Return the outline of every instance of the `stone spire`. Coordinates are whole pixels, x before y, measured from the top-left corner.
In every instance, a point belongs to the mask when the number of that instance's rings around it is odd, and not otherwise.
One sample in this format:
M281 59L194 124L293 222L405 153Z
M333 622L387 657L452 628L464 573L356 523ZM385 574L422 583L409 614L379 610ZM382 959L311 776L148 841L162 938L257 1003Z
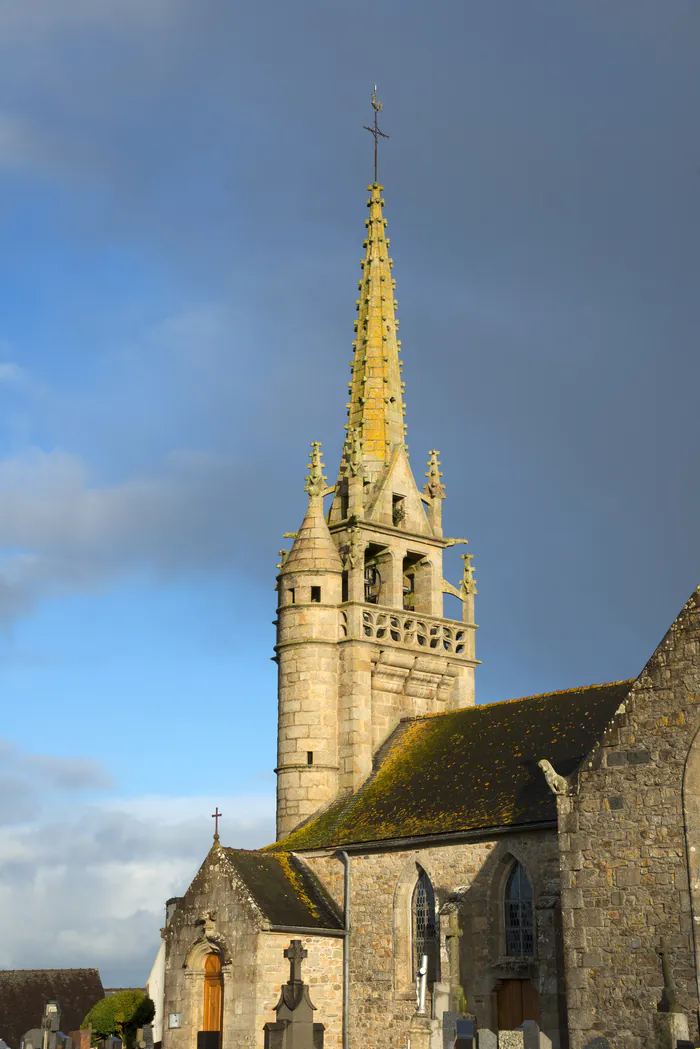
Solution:
M403 398L399 358L400 342L397 338L398 321L395 316L397 304L394 298L395 282L391 276L392 262L388 253L390 242L386 235L386 221L383 216L382 186L376 183L367 187L371 194L368 201L369 217L366 221L365 257L361 263L363 275L359 285L360 296L356 303L358 315L348 410L348 440L350 447L361 445L364 470L367 480L374 481L390 461L397 446L403 445L405 437ZM346 469L346 451L342 469Z

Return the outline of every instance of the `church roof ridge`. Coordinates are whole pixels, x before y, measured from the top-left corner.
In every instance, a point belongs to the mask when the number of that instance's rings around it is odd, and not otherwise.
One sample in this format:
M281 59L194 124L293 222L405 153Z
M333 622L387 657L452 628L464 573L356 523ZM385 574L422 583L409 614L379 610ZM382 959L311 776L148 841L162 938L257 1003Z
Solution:
M461 708L462 710L473 709L485 709L507 704L523 703L529 700L539 700L555 696L588 692L595 689L604 689L624 685L632 686L637 678L631 678L573 687L519 697L513 697L506 700L495 700L488 703L475 703L473 707ZM454 711L438 711L434 713L409 716L400 719L400 723L427 720L438 718L454 713Z
M31 968L12 969L4 968L0 969L0 975L5 975L13 973L64 973L87 972L99 972L98 966L91 966L89 967L77 967Z

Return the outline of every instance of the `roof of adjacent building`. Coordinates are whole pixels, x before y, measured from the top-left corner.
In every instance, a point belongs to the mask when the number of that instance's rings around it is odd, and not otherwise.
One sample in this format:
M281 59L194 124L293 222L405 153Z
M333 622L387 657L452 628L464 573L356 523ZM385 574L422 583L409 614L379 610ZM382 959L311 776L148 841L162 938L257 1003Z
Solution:
M297 851L382 842L398 839L556 822L556 801L537 762L546 758L564 777L575 770L591 750L634 682L622 681L470 707L450 712L403 720L376 756L374 772L357 792L338 800L270 848Z
M19 1049L21 1037L29 1030L40 1027L46 1001L57 1000L60 1007L60 1026L62 1031L67 1032L78 1029L92 1007L105 996L98 969L55 969L51 970L0 970L0 1037L13 1049Z
M226 848L224 852L264 917L274 926L343 931L343 921L336 904L316 877L302 860L285 852L246 850Z

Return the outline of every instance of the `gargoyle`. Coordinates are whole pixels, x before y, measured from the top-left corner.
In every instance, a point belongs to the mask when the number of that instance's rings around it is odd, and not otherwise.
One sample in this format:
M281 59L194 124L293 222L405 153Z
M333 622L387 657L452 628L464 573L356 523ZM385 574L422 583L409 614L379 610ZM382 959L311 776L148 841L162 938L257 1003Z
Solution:
M541 759L537 764L543 771L547 784L555 795L568 795L569 791L569 783L565 777L557 773L550 762L546 759Z

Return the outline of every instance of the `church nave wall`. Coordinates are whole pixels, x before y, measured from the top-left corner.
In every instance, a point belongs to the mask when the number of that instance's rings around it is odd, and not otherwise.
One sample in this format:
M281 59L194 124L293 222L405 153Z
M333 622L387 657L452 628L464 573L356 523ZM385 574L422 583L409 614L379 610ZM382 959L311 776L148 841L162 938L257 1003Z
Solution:
M415 1007L412 949L412 899L420 868L428 874L434 890L439 929L441 970L436 974L443 985L451 982L446 941L450 929L449 910L458 910L460 938L459 982L464 989L468 1010L476 1015L481 1025L495 1028L498 1020L496 999L499 980L521 976L532 979L539 996L541 1025L557 1049L562 1043L558 991L561 962L557 960L559 885L558 852L555 830L501 836L491 841L455 844L423 849L354 854L350 856L351 916L350 963L351 994L350 1023L351 1044L372 1049L404 1049L407 1028ZM535 893L535 958L506 958L503 940L503 879L517 857L525 866ZM305 860L340 905L343 894L343 866L334 855L304 855Z

